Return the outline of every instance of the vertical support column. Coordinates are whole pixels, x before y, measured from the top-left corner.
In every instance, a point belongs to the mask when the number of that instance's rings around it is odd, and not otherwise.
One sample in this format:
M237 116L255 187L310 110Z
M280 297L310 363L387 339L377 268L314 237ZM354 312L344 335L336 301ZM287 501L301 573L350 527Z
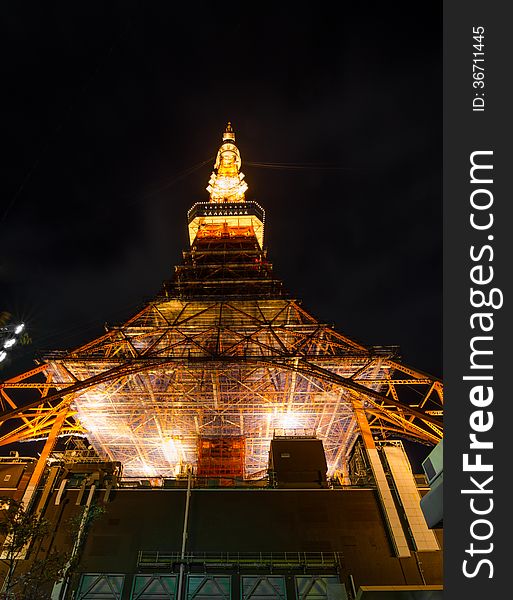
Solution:
M374 478L377 486L378 494L385 516L388 528L394 547L397 556L401 558L411 556L407 540L402 527L392 494L387 481L385 473L372 436L371 431L363 406L362 400L358 398L353 398L353 406L357 422L360 430L366 453L368 457Z
M43 473L48 458L54 446L61 428L68 413L69 406L67 402L57 415L53 424L51 430L28 483L21 501L22 501L25 510L29 509L33 499L34 495Z
M57 415L46 442L29 481L26 489L21 500L24 511L29 511L38 485L43 473L47 459L54 445L61 428L68 413L69 406L67 403ZM18 560L22 560L26 558L31 542L28 542L18 555ZM44 508L41 501L38 506L38 510L37 514L41 514ZM0 556L4 556L4 551L1 551Z
M64 568L64 571L62 579L54 584L51 594L51 600L60 600L66 597L67 590L70 580L70 574L69 569L74 559L78 556L83 539L86 532L87 522L93 499L95 493L96 485L92 483L80 522L78 530L70 556Z
M434 532L428 528L420 504L421 497L418 491L416 483L407 457L402 446L393 445L384 447L384 452L402 505L414 540L417 551L435 551L440 549Z
M185 553L188 534L188 520L192 483L192 469L189 465L188 470L188 481L186 498L184 519L180 560L180 567L178 581L178 586L176 600L181 600L183 586L185 563Z
M35 510L35 515L41 515L52 491L56 480L61 468L60 466L52 466L50 470L49 474L46 480L44 488Z

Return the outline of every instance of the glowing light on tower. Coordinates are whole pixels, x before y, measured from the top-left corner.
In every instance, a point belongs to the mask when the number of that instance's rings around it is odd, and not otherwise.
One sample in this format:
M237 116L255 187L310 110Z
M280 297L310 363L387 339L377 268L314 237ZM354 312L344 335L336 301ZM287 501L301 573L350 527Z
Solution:
M244 202L246 192L248 188L247 184L243 180L245 176L240 170L241 164L241 159L239 151L235 143L235 135L230 122L229 122L223 135L223 142L218 152L213 172L211 176L207 190L210 194L210 202Z

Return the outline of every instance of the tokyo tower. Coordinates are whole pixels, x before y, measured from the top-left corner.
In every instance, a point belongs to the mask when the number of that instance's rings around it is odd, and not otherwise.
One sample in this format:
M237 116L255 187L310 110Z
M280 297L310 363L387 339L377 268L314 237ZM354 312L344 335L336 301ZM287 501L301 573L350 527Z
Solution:
M121 462L124 477L173 478L191 469L199 476L246 480L264 478L267 474L271 440L278 436L311 436L322 441L329 477L347 483L349 459L358 438L368 453L375 474L379 468L373 457L379 444L387 440L407 439L434 446L442 437L443 386L440 380L398 360L396 347L364 346L312 316L276 279L264 245L265 211L257 202L247 199L248 192L232 125L227 124L207 189L210 198L194 203L187 214L190 247L185 250L172 280L163 284L160 294L122 325L109 327L103 335L71 351L50 353L33 369L0 384L2 445L42 439L46 442L26 493L33 491L41 478L43 467L59 436L84 435L101 459Z

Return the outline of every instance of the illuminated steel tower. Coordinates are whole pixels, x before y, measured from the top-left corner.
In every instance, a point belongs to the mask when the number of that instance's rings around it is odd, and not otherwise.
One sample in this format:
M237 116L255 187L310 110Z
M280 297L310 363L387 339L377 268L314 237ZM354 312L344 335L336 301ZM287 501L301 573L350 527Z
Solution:
M360 437L376 479L382 477L376 448L383 440L404 438L432 445L441 440L442 384L438 379L403 364L396 356L396 347L365 347L316 319L282 288L282 284L274 275L264 247L265 212L258 203L246 199L247 189L231 123L227 124L208 186L209 200L195 203L188 213L190 248L183 253L183 263L176 267L173 280L164 284L160 294L121 326L110 327L104 335L69 352L52 352L34 369L0 384L3 413L2 445L34 439L48 439L40 459L41 466L59 435L84 434L101 457L122 463L124 476L174 477L192 466L198 475L252 479L263 478L267 473L270 443L274 435L313 435L323 442L330 477L347 482L349 456ZM27 493L37 485L43 466L35 471Z

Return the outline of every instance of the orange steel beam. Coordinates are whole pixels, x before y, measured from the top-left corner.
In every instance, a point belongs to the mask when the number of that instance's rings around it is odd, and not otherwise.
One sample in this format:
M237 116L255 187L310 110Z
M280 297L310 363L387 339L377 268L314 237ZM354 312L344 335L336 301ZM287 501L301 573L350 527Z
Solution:
M400 371L411 375L416 378L428 378L440 384L442 383L442 380L429 374L411 367L402 363L389 359L387 359L388 364L394 368Z
M408 433L413 437L420 438L435 444L442 438L439 432L435 435L419 427L410 421L402 417L397 413L388 411L384 411L378 406L372 403L372 406L365 409L368 413L374 416L375 418L384 420L399 428L404 433ZM427 426L435 427L428 422Z
M87 343L80 346L71 351L70 354L73 354L78 352L82 352L88 348L103 340L107 339L115 330L114 328L98 338L96 338ZM122 325L127 326L146 312L151 308L151 305L148 305L138 312L126 322Z
M30 503L41 478L48 458L54 446L59 433L68 413L69 406L69 402L62 402L61 409L55 420L45 444L36 464L36 466L31 476L24 494L22 500L23 505L25 509L29 508Z
M386 385L392 384L395 385L430 385L434 386L433 379L399 379L381 378L377 379L373 378L367 379L355 379L353 375L349 378L357 382L362 383Z
M313 364L301 358L300 363L296 368L293 364L288 364L281 360L276 361L271 359L267 362L272 363L276 366L281 366L285 368L292 369L297 368L300 372L304 372L311 375L315 374L322 378L332 382L348 389L353 390L385 403L390 404L420 419L435 424L441 428L442 424L439 420L427 415L423 412L419 411L414 408L385 396L379 392L358 384L349 378L343 377L326 369ZM265 360L260 362L266 362Z
M76 392L81 391L98 383L102 383L110 380L114 378L131 374L146 370L170 362L165 358L164 360L155 360L147 361L143 364L134 363L134 360L127 364L122 364L97 375L67 387L53 394L46 396L45 402L51 402L55 400L62 400L63 397ZM22 407L9 411L0 415L0 423L18 416L22 412L30 408L38 407L41 403L41 399ZM4 384L0 384L0 389L7 386Z
M10 383L14 383L19 381L24 378L26 378L45 371L47 368L47 364L45 363L29 371L20 374L9 379L4 381L2 385Z
M295 370L308 375L316 375L323 379L351 390L353 390L385 403L390 404L403 411L422 420L432 423L438 427L442 427L440 420L414 408L385 396L379 392L358 383L349 378L344 377L309 362L302 358L298 361L281 358L271 358L267 360L260 358L253 359L249 356L246 361L253 364L261 364ZM159 359L133 359L128 362L65 388L53 394L46 396L45 401L50 402L61 399L65 396L88 388L98 383L102 383L118 377L130 375L160 366L182 362L183 358L175 359L167 357L163 357ZM0 423L20 415L23 411L41 404L41 398L38 401L28 404L21 408L17 408L0 415ZM210 359L211 363L239 363L240 359L228 357ZM197 361L203 363L210 362L201 356ZM195 360L190 358L187 361L191 367ZM0 388L9 386L0 383Z
M362 440L366 449L374 449L376 448L374 440L371 432L371 428L367 419L363 405L361 399L355 399L351 394L351 399L355 416L362 438Z
M47 436L53 424L53 422L60 411L59 404L55 407L49 406L48 408L42 405L33 410L32 415L29 411L26 415L20 415L20 419L23 419L23 424L0 437L0 446L4 446L13 443L23 441L28 441ZM67 422L67 432L85 433L85 430L77 423ZM67 418L73 417L77 412L69 409L68 408Z

